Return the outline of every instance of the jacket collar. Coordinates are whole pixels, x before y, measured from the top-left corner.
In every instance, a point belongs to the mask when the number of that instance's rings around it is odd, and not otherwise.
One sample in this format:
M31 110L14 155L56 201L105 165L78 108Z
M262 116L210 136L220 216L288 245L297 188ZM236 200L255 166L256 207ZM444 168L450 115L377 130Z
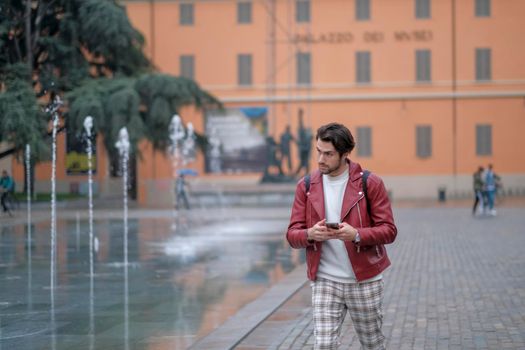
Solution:
M362 177L362 167L357 163L347 160L349 167L349 180L345 190L341 213L341 220L343 220L350 210L363 195L360 182L355 182ZM322 179L322 174L317 170L311 174L311 183L310 194L309 194L313 208L317 213L321 220L326 217L324 199L324 193Z

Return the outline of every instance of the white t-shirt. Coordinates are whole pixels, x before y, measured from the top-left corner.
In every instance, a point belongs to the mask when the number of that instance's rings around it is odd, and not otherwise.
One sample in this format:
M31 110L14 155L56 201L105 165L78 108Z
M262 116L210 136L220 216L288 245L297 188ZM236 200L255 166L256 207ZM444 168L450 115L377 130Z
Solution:
M348 255L344 241L337 239L332 239L323 242L322 249L321 258L318 271L318 277L344 283L355 282L356 280ZM341 222L341 211L345 189L348 182L349 176L348 172L344 171L341 175L334 177L327 175L322 175L323 183L326 222Z
M356 283L357 281L346 248L345 243L339 239L331 239L323 242L320 262L317 276L323 278L334 281L344 283ZM348 171L344 171L341 175L334 177L326 175L322 175L323 183L326 222L341 222L341 213L344 195L349 178ZM380 274L366 281L372 281L382 279L382 274Z

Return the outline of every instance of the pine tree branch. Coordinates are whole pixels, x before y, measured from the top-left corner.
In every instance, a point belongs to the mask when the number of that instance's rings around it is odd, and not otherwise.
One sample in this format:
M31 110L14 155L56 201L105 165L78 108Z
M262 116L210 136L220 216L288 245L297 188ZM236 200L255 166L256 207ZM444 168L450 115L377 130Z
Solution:
M1 152L0 153L0 159L1 159L15 153L16 151L16 149L14 148L12 148L5 151Z
M25 39L26 47L27 61L30 73L31 72L33 71L33 60L31 40L31 6L32 0L26 0L25 24Z
M32 44L32 50L36 50L39 38L40 38L41 26L42 21L44 16L47 11L47 10L55 1L53 0L47 4L41 4L40 0L39 2L38 0L37 10L37 14L35 20L35 25L34 36Z
M14 147L1 152L0 153L0 159L2 159L10 155L14 154L18 151L20 151L16 148ZM64 126L61 127L57 129L57 134L64 131L67 128ZM47 135L48 138L52 136L52 132L48 132Z
M18 61L23 61L23 59L20 48L16 35L14 35L12 39L12 40L14 44L16 53L17 53Z

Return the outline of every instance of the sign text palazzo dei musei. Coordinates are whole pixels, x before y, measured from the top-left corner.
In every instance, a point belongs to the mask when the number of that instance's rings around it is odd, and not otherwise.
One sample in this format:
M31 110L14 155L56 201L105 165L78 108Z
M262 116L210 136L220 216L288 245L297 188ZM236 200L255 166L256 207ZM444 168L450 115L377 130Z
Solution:
M381 43L389 40L393 40L396 42L425 42L432 41L433 37L433 32L430 30L417 30L407 31L401 30L386 34L380 31L365 31L362 35L362 41L368 43ZM296 34L292 41L297 44L349 44L356 41L356 35L348 30L343 32L328 32L316 34L309 33L305 34Z

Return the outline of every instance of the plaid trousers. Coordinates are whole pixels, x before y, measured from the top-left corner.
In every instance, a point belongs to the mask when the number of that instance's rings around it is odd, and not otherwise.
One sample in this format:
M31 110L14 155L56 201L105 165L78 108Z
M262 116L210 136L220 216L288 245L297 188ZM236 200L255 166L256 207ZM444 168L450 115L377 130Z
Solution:
M353 325L361 344L362 349L385 349L384 342L385 338L381 330L383 319L382 307L384 284L383 280L361 283L342 283L320 278L315 281L311 282L315 345L315 350L337 349L340 344L339 337L347 309L351 317Z

